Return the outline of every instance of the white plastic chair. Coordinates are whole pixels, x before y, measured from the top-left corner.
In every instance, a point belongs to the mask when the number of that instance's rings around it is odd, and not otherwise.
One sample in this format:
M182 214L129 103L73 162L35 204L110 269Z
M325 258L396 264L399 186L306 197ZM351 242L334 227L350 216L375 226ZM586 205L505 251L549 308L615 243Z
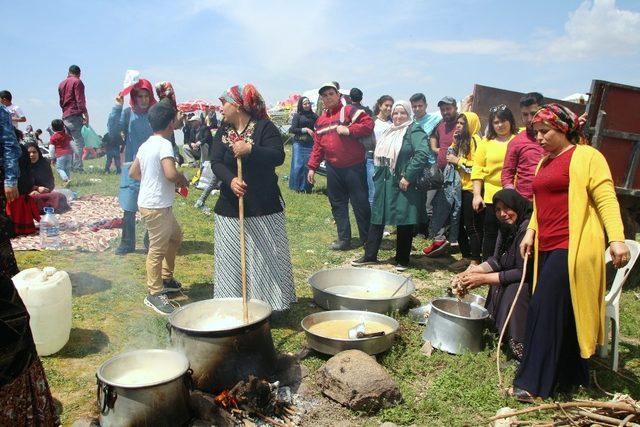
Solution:
M617 371L619 361L618 357L619 329L619 306L622 288L635 264L640 254L640 244L632 240L624 240L630 250L630 259L625 267L618 269L615 276L609 292L605 297L605 338L604 345L600 346L599 353L599 357L606 358L608 353L609 339L611 333L611 346L613 354L612 361L612 367L613 371ZM605 260L606 264L611 263L611 256L608 247L605 251Z

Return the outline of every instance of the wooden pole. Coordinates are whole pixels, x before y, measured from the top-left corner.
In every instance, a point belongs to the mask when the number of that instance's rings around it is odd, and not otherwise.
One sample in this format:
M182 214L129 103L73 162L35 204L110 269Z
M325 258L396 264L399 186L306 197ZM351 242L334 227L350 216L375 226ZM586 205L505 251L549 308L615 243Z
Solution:
M249 318L248 311L247 290L246 267L246 245L245 240L244 217L244 201L243 197L239 197L239 222L240 254L241 274L243 309L243 319L245 324L248 323ZM242 160L239 156L237 159L238 179L243 183Z

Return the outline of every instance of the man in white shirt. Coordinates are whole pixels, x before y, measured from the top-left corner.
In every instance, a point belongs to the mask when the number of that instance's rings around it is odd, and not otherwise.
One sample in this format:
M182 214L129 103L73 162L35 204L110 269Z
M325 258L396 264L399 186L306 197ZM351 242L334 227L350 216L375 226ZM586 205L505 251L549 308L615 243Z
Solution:
M20 129L19 123L26 122L27 120L22 110L18 105L12 104L12 95L8 90L0 91L0 104L4 105L11 115L12 123L14 127Z
M146 223L149 235L149 249L146 262L147 282L149 293L144 301L147 306L164 315L169 315L175 310L167 297L167 293L180 292L181 284L173 277L176 254L182 240L182 231L172 211L176 187L188 187L188 180L176 170L173 148L169 138L173 131L173 123L176 112L171 103L164 100L149 108L148 119L154 134L141 145L129 172L130 177L140 181L140 189L137 202L142 217Z

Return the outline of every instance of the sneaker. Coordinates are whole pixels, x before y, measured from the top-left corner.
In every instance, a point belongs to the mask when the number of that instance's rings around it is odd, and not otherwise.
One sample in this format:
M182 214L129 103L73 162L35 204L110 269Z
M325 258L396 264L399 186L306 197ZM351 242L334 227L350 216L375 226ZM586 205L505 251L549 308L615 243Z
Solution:
M345 241L336 241L331 244L330 247L331 250L340 251L347 251L351 249L351 245L348 241L344 242Z
M395 266L396 271L401 272L405 271L410 268L409 267L408 265L398 264L397 263L396 268Z
M200 209L202 213L208 216L211 216L212 213L210 208L208 206L204 206Z
M378 260L374 258L375 259L366 258L366 256L362 256L362 257L356 260L351 261L351 265L355 267L376 264L379 262Z
M172 279L163 279L163 285L165 294L166 293L172 293L181 292L182 290L182 284L174 278L170 278Z
M172 313L175 309L165 294L160 294L158 295L147 295L144 300L144 304L154 310L158 313L164 315L168 315Z
M428 257L436 256L440 255L449 247L450 243L446 240L434 240L431 245L423 249L423 253Z

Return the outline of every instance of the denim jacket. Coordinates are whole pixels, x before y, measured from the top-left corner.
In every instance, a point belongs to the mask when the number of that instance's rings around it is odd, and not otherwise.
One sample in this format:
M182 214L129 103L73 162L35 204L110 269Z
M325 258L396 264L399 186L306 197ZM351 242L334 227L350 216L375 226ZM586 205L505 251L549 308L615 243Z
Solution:
M21 149L14 132L10 113L4 106L0 106L0 152L2 167L4 174L4 186L13 188L17 187L17 183L19 175L19 170L18 161L21 155Z

